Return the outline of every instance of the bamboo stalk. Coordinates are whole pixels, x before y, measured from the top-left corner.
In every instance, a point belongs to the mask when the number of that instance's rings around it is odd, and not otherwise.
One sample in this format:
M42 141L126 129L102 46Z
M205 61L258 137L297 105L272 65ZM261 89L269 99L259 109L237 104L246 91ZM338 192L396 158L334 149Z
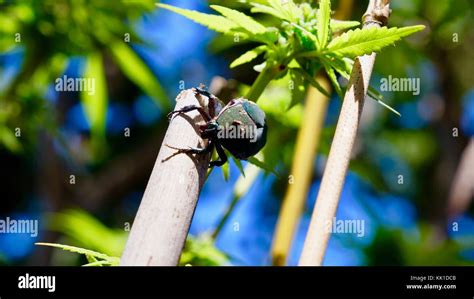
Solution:
M210 159L209 155L192 156L184 154L173 155L176 151L164 145L169 145L179 148L202 147L208 144L200 138L195 125L203 122L202 118L196 110L182 115L175 116L170 123L157 158L135 219L121 259L121 265L130 266L174 266L178 264L201 188L204 182ZM177 96L175 110L188 105L201 105L192 90L188 89L183 91Z
M296 143L291 172L293 184L289 184L281 209L276 228L275 237L272 249L272 253L273 265L281 266L285 264L298 223L303 210L308 188L311 181L311 177L313 166L313 162L319 142L329 99L315 88L309 88L306 100L302 125L298 133ZM316 79L325 90L330 90L329 82L322 76L318 76Z
M366 55L356 58L347 90L344 99L323 177L301 256L299 266L318 266L322 264L330 235L329 227L335 216L345 178L361 115L376 55L372 53L371 55ZM389 0L371 0L363 19L365 28L373 26L381 26L386 25L390 11L389 6Z
M297 227L303 211L311 179L312 171L312 164L307 161L313 161L316 155L327 109L329 99L311 85L308 90L303 121L304 126L301 127L298 133L291 172L293 176L293 184L289 184L287 191L284 198L277 224L272 249L272 265L281 266L285 265ZM339 2L339 6L334 17L337 19L347 19L352 11L353 4L353 0L343 0ZM325 90L330 91L331 87L326 78L322 76L317 76L316 79Z
M474 195L474 138L471 138L467 146L463 152L452 183L448 203L448 217L451 219L467 210Z

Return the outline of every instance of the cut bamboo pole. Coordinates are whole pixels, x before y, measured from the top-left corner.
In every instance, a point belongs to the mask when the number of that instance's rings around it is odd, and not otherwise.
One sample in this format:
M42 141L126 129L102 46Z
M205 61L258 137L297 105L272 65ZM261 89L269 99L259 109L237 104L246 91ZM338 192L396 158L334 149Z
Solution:
M330 151L316 202L299 263L300 266L318 266L322 265L330 234L330 226L335 216L348 167L351 153L354 144L367 91L376 55L372 53L371 55L366 55L356 58L344 99ZM371 0L363 19L365 28L375 26L379 27L387 24L390 12L388 0Z
M201 188L204 182L210 159L209 155L194 156L185 154L176 154L176 150L167 147L166 144L178 148L199 147L207 146L207 142L201 139L197 130L197 125L203 123L203 119L196 110L185 114L177 115L171 120L153 169L134 222L121 259L121 265L128 266L174 266L178 264ZM183 91L177 96L175 110L188 105L208 106L200 100L208 100L204 97L196 96L192 90L188 89Z
M306 100L304 114L301 128L298 133L296 143L295 150L291 172L293 183L288 185L288 189L283 202L276 228L275 238L273 243L272 254L273 265L280 266L285 265L288 253L290 251L291 243L302 213L307 195L308 188L311 181L313 168L313 162L319 142L329 99L316 88L309 88ZM329 82L322 76L318 76L316 79L325 90L330 90Z
M467 146L464 150L461 157L460 162L452 183L448 203L448 216L450 220L467 210L474 195L474 138L471 138Z
M282 266L286 264L297 227L303 211L312 175L313 164L308 162L314 160L319 144L320 137L323 126L329 100L327 97L312 86L310 86L306 97L305 112L303 118L303 124L298 133L291 172L293 183L289 185L283 201L275 232L272 248L272 264L276 266ZM343 0L339 2L339 6L334 17L337 19L347 19L352 11L353 4L353 0ZM330 92L331 86L325 77L320 75L315 78L324 89Z

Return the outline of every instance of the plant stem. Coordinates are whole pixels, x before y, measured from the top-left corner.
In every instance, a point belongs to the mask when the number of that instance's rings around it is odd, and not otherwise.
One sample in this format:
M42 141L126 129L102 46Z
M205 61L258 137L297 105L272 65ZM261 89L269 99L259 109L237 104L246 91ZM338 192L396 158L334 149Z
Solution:
M248 92L247 91L246 98L249 100L256 102L263 92L264 90L267 86L275 77L280 71L277 67L271 67L267 68L266 66L260 73Z
M474 137L471 138L467 146L463 152L451 186L448 203L448 218L451 219L461 214L468 209L469 206L474 194L474 167L473 169L474 161Z
M317 151L327 109L329 98L310 85L308 90L303 121L304 125L300 127L296 142L291 172L293 176L293 183L289 185L283 201L277 224L272 249L272 259L273 265L281 266L286 264L286 259L289 254L296 229L303 210L312 176L312 164L307 161L314 161ZM340 19L347 19L352 11L353 0L343 0L339 2L339 6L336 11L335 18ZM324 89L330 92L331 86L325 77L318 75L315 79Z
M312 162L315 157L323 125L329 99L315 88L310 87L306 99L303 121L297 136L291 172L293 182L289 184L283 202L277 224L272 249L272 261L274 265L281 266L285 264L297 226L304 207L308 188L311 181L313 166ZM325 77L319 75L316 79L325 90L330 90L330 85Z
M335 216L346 174L362 111L376 55L374 53L356 58L347 90L344 99L323 177L301 256L298 265L309 266L318 266L322 264L330 235L330 227ZM364 27L379 26L386 24L389 13L389 0L371 0L364 18Z

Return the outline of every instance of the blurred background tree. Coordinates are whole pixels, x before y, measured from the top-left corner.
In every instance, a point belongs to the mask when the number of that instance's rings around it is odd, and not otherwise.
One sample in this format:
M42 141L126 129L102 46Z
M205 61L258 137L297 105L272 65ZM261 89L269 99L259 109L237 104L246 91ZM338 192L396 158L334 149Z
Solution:
M127 233L126 229L132 222L167 125L166 114L180 88L190 88L202 82L209 85L215 76L226 78L218 95L225 101L244 93L257 76L250 63L229 70L229 63L256 45L213 34L205 28L171 12L155 8L154 1L0 1L0 187L1 217L40 219L42 230L37 240L21 234L0 234L0 264L84 264L86 260L72 254L33 245L37 241L65 243L119 256ZM421 93L415 96L410 92L383 93L387 101L401 113L401 118L371 102L366 103L362 124L337 215L337 219L364 219L366 226L365 235L359 238L349 234L333 234L324 265L435 265L472 264L474 260L474 227L472 193L468 204L454 214L448 214L448 194L462 153L473 133L474 115L473 111L472 48L474 44L473 3L466 0L433 2L432 1L393 1L389 26L426 25L428 30L378 55L372 84L378 87L381 77L421 78ZM271 265L270 249L282 199L288 186L297 132L301 127L305 102L298 103L289 109L291 97L286 80L273 81L257 103L266 111L270 130L263 156L265 162L281 175L266 174L260 171L243 179L233 161L226 170L227 181L219 170L212 172L205 185L192 223L190 238L181 261L187 264ZM342 101L334 93L330 100L317 157L311 164L313 171L308 199L289 256L289 265L297 263ZM64 75L73 78L96 77L96 93L92 98L83 92L56 92L53 81ZM161 2L209 13L208 4L224 5L250 14L250 5L234 1L193 1L178 0ZM348 20L359 19L366 7L365 1L355 1ZM258 13L259 22L269 25L275 20ZM332 1L332 8L337 10L340 1Z

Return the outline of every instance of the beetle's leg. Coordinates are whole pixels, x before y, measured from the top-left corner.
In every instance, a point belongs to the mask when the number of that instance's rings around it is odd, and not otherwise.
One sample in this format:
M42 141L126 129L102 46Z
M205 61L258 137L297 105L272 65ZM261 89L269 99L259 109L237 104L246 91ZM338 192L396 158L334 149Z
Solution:
M206 154L212 151L213 147L213 143L209 143L206 147L202 148L192 147L185 149L174 147L167 144L165 144L165 146L178 151L174 154L184 153L187 154Z
M165 144L165 146L169 147L169 148L177 150L176 152L172 154L168 157L164 159L162 159L162 163L167 161L176 155L184 153L185 154L206 154L212 152L214 145L210 141L207 146L203 148L198 148L190 147L186 149L178 148Z
M221 166L227 162L228 158L226 154L221 145L217 142L216 141L215 145L219 158L219 160L213 161L210 162L210 167L217 166Z
M195 87L195 89L194 87L195 93L203 95L209 98L215 98L215 96L205 89L205 85L204 88L199 87Z
M211 119L210 115L201 107L196 105L187 105L189 106L184 106L183 108L171 112L167 115L170 120L175 114L181 113L184 113L196 110L198 111L206 122L210 121Z

